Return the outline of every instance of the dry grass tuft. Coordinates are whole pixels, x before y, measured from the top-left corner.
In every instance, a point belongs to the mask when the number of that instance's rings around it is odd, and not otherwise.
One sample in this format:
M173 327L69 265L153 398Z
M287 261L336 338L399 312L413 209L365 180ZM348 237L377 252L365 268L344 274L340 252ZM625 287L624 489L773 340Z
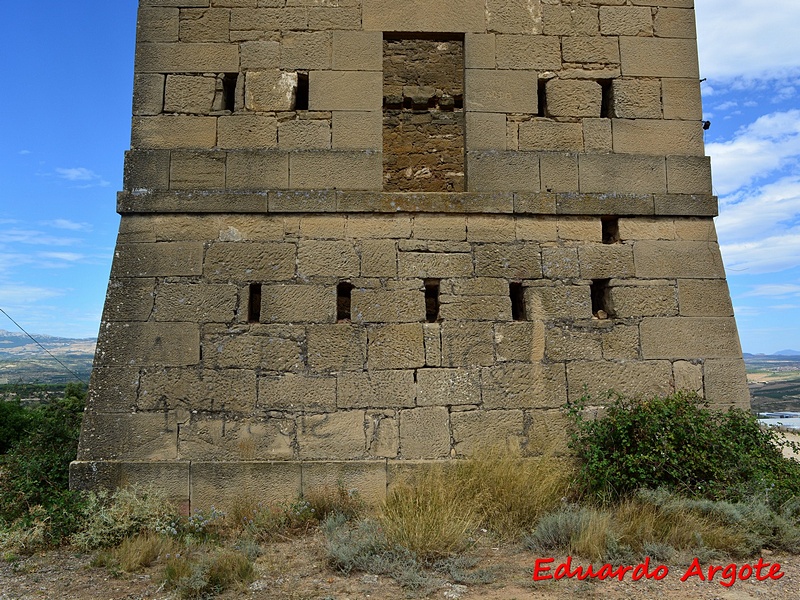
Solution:
M127 538L113 551L112 555L120 570L127 572L134 572L152 565L158 558L173 554L179 551L180 545L175 539L149 532L144 534Z

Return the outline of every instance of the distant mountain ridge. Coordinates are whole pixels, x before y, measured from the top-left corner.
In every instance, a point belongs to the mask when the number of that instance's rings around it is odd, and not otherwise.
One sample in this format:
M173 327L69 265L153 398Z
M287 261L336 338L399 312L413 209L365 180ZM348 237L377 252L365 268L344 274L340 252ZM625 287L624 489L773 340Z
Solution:
M785 349L774 353L773 355L776 356L800 356L800 351L796 350L789 349Z
M0 352L14 352L15 349L20 350L31 345L38 348L31 338L23 332L14 332L0 329ZM40 343L46 348L50 349L73 345L84 347L88 344L94 345L96 342L96 338L65 338L44 334L32 334L34 339Z

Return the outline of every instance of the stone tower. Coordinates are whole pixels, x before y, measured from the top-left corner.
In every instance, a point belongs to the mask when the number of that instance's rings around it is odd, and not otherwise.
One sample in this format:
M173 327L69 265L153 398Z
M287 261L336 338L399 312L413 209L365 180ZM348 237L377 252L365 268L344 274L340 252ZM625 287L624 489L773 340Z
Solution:
M77 462L71 471L74 488L151 481L193 507L220 506L246 490L270 499L295 497L303 489L339 481L379 498L399 470L421 462L464 456L483 443L513 439L529 454L565 440L561 408L568 400L613 389L632 395L695 389L716 407L749 406L744 366L712 217L718 214L703 139L693 0L140 0L131 144L116 208L122 216Z

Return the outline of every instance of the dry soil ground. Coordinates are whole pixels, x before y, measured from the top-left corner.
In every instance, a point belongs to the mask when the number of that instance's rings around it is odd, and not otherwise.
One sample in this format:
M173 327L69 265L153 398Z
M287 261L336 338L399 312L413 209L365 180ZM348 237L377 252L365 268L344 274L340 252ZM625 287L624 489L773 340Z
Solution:
M782 579L763 581L738 581L730 587L723 587L718 581L704 582L695 577L685 582L680 581L687 565L671 565L668 575L660 582L643 580L634 582L627 576L624 582L568 579L533 583L531 577L537 555L517 547L495 548L488 544L474 550L481 558L479 567L491 567L495 576L495 583L460 586L444 584L421 598L513 600L544 599L562 600L575 598L620 600L759 599L787 600L800 598L800 556L773 555L765 550L764 561L781 564ZM346 576L327 567L319 534L268 545L257 563L258 578L247 590L231 590L217 597L226 600L241 598L260 600L396 600L408 597L407 593L388 577L356 573ZM106 569L89 567L91 556L61 550L0 563L0 600L56 599L60 600L133 599L171 600L174 596L159 584L160 565L155 565L143 573L114 577ZM554 565L564 558L556 557ZM588 561L577 561L582 566Z

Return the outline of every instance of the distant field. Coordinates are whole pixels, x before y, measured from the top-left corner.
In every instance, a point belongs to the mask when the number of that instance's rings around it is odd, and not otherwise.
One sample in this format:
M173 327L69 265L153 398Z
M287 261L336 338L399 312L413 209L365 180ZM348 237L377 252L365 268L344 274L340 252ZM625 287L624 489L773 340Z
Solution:
M760 412L789 411L800 412L800 357L757 356L745 358L753 410Z

